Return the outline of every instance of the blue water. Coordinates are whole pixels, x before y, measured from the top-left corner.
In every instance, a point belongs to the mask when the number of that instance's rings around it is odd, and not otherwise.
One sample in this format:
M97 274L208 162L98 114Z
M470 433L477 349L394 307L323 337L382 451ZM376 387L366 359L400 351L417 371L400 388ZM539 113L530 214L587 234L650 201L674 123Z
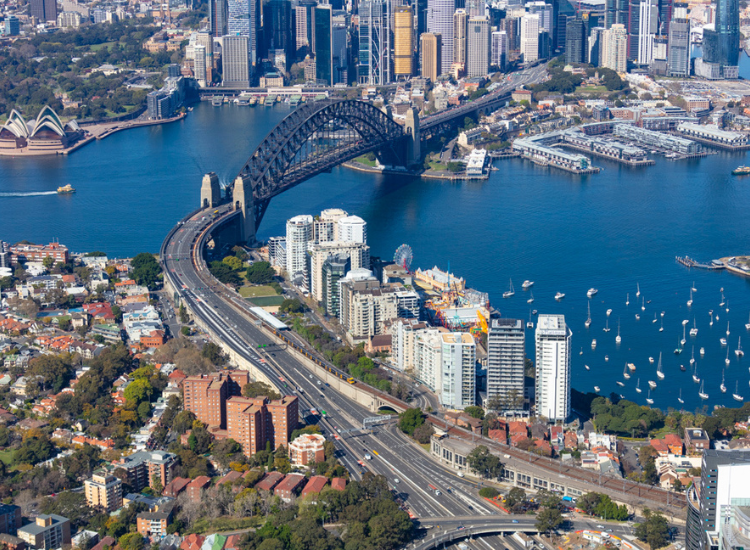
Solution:
M535 280L533 307L541 313L563 313L573 332L573 387L587 392L600 385L603 394L615 392L645 404L648 379L656 380L656 365L647 361L663 352L665 379L652 394L656 407L677 407L680 388L688 411L703 406L689 372L680 372L679 364L688 365L693 341L690 337L682 356L672 354L682 333L681 320L695 318L700 332L694 342L699 376L705 380L706 406L735 404L731 397L737 380L741 394L750 397L750 357L738 360L733 353L742 334L750 351L750 334L744 327L750 313L750 281L729 274L687 270L673 262L676 255L689 255L701 261L745 252L750 238L750 179L730 176L736 165L747 164L746 154L719 153L703 159L675 162L658 158L656 166L635 169L596 159L603 173L583 178L513 160L496 162L498 169L487 182L454 183L362 174L339 168L310 180L273 200L260 229L260 237L283 234L285 219L300 213L314 214L325 208L341 207L366 219L372 254L388 259L399 245L406 242L414 249L414 266L449 268L466 279L471 287L490 292L492 303L504 316L528 319L531 307L520 287L524 279ZM173 223L198 205L201 175L216 170L223 182L230 182L254 148L290 108L212 107L203 103L182 122L122 132L87 146L66 159L0 159L0 240L48 242L54 238L77 251L100 249L112 256L132 255L144 250L155 251ZM727 350L719 345L730 320L730 367L725 371L727 394L718 391ZM51 191L68 182L79 190L75 195L7 196L14 194ZM593 325L586 330L586 290L592 286L600 290L591 302ZM638 367L624 389L616 386L626 361ZM643 313L635 303L636 282L649 303ZM518 292L512 299L501 299L511 277ZM730 311L719 310L720 288L724 287ZM697 289L691 311L686 306L693 280ZM663 310L664 333L651 320ZM602 331L608 308L612 309L609 334ZM527 349L533 359L533 332L527 331ZM622 346L615 346L618 318L621 323ZM709 309L721 318L709 327ZM552 298L558 290L568 296L559 303ZM634 392L637 377L644 393ZM706 347L705 359L698 355L700 346ZM597 338L597 350L591 350L591 339Z

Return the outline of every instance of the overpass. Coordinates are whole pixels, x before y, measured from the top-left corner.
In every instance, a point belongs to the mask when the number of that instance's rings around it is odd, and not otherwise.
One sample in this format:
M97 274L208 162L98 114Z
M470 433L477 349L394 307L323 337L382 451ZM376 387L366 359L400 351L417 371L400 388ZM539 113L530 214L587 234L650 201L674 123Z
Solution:
M375 152L384 165L411 167L421 164L422 155L421 146L422 142L463 123L465 117L486 114L505 104L518 86L538 82L546 76L546 67L542 65L506 77L492 92L476 100L420 120L417 109L412 107L406 111L403 124L393 119L389 108L382 110L367 102L356 100L320 100L299 106L283 119L258 146L242 167L226 197L222 198L218 178L213 172L205 175L201 191L201 208L214 208L228 200L238 214L236 240L240 242L253 242L257 231L272 198L323 172L366 153Z

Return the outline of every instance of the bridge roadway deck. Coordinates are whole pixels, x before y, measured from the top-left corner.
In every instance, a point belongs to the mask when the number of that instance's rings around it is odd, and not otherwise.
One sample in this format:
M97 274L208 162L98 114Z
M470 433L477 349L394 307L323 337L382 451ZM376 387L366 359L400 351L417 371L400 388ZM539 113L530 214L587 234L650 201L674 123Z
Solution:
M336 444L340 449L342 462L352 471L360 471L357 461L361 461L366 452L377 451L381 458L365 462L368 468L387 476L393 487L403 494L407 503L418 516L442 515L450 507L452 514L468 510L492 513L487 504L477 498L475 483L456 477L453 471L430 462L430 473L426 474L422 465L431 460L392 426L367 435L360 431L361 421L372 413L324 385L317 385L317 380L294 354L257 327L241 308L245 303L209 276L202 260L193 263L193 246L206 231L218 222L202 222L199 212L169 234L162 251L168 279L174 288L180 291L190 309L215 335L239 355L249 361L260 374L287 394L296 391L279 380L279 375L303 389L299 394L304 407L328 410L332 415L321 423L334 435L336 426L342 434ZM584 491L604 491L619 501L638 506L643 504L664 509L668 498L666 492L638 484L605 478L601 486L592 481L591 472L562 465L485 439L484 444L510 456L503 459L510 467L547 480L553 474L561 483L572 484ZM454 437L472 438L464 429L444 425ZM261 356L255 348L262 343L271 344L272 355ZM430 483L442 490L442 495L438 498L429 488ZM226 215L229 207L220 208L221 215ZM431 421L439 423L439 419L430 416ZM672 507L671 513L680 513ZM403 481L397 485L396 477Z
M205 231L206 224L199 213L187 220L169 236L162 248L162 260L169 286L179 293L189 311L227 347L240 358L250 364L262 378L271 382L284 394L296 393L301 400L301 409L327 410L328 416L321 418L320 424L328 437L339 436L334 440L339 458L356 478L364 471L357 461L365 463L365 468L386 477L391 487L396 489L414 514L420 517L497 513L490 505L476 496L477 484L457 477L444 467L430 464L429 469L423 466L429 462L424 454L415 455L413 446L393 428L376 427L370 434L360 430L364 418L373 416L372 412L337 393L309 373L289 350L277 344L254 324L250 317L237 310L237 304L226 301L221 286L208 278L193 262L193 245ZM257 350L257 344L269 344L268 353L261 355ZM438 487L442 494L437 497L428 485ZM366 453L373 454L377 452L371 461L363 460Z

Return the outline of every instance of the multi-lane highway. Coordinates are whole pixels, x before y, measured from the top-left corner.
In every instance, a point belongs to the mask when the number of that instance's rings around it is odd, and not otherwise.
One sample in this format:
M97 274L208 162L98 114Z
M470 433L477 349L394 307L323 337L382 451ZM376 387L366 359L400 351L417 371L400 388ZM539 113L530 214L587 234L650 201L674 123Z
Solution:
M459 477L453 472L430 462L422 451L400 433L392 423L363 430L363 419L374 416L371 412L339 394L305 369L285 346L278 344L262 331L243 310L246 306L237 295L233 295L209 276L202 259L195 257L195 245L201 243L210 225L216 221L213 215L201 212L184 220L165 240L161 252L165 275L192 312L228 347L263 373L284 394L297 394L303 411L314 409L318 412L320 426L335 443L339 459L356 477L366 470L384 475L414 516L421 517L463 515L489 515L497 512L487 502L477 496L477 484ZM218 209L217 217L231 215L228 205ZM259 344L268 346L258 349Z

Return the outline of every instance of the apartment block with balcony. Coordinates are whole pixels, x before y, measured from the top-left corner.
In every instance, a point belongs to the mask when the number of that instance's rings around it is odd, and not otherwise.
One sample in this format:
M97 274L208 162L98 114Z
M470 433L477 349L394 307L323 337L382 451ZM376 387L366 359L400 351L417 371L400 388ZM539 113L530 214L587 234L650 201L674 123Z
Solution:
M98 470L92 474L92 479L84 481L86 499L89 506L94 509L100 510L104 512L112 512L119 509L122 505L122 481L116 477L107 473L102 470Z
M70 522L67 518L53 514L42 514L36 517L35 523L31 523L23 527L18 530L18 537L22 539L28 546L37 550L53 550L70 544L71 538Z

